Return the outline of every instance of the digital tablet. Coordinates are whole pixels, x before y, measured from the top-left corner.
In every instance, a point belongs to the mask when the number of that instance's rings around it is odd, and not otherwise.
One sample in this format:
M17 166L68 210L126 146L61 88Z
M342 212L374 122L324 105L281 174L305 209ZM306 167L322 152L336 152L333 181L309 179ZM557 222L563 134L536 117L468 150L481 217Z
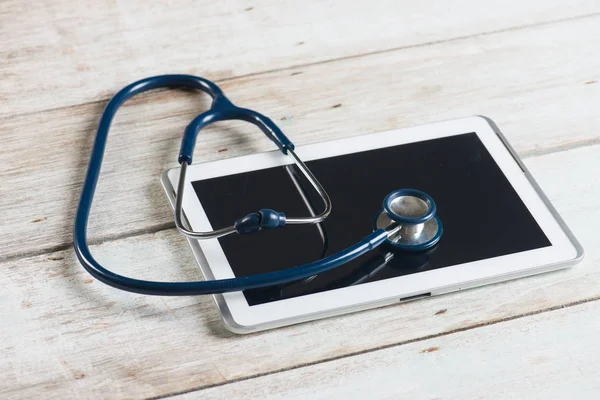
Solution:
M435 247L423 252L389 252L384 248L374 250L334 270L292 283L213 296L227 328L236 333L247 333L451 292L562 268L575 263L583 257L583 250L493 122L485 117L471 117L462 119L300 146L296 151L327 191L333 204L332 212L324 222L314 225L295 225L249 235L232 235L218 239L188 240L205 279L222 279L265 273L305 264L335 253L357 242L372 232L374 219L388 193L404 188L423 190L435 199L438 215L444 226L444 235ZM290 216L320 213L320 200L287 156L275 151L192 165L188 168L183 199L184 215L193 230L205 231L229 226L240 217L264 208L286 211ZM179 167L163 174L162 182L172 206L179 175Z

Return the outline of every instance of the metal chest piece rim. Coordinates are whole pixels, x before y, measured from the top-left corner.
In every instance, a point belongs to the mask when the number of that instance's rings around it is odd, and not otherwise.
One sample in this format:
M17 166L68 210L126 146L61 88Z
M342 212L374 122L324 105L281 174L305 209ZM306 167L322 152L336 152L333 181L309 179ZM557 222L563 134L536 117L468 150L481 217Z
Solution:
M443 233L443 224L436 214L437 208L433 198L424 192L414 189L400 189L389 194L384 200L382 209L378 212L373 222L373 230L388 228L391 224L397 224L400 228L386 240L386 244L393 249L408 251L423 251L431 248L439 242Z

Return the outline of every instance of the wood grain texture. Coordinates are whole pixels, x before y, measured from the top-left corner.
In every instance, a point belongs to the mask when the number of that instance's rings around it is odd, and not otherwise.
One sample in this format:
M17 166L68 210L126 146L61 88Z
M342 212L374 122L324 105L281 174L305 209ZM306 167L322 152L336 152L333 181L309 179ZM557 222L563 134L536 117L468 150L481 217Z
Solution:
M451 3L428 0L418 2L385 0L374 3L337 0L304 2L264 0L215 2L211 1L144 2L121 0L103 0L92 3L44 0L32 7L20 0L5 0L0 10L0 31L2 38L0 53L0 99L3 104L0 115L12 115L105 100L122 86L142 77L163 73L184 72L222 79L396 48L580 16L600 12L600 5L594 0L575 0L568 3L558 0L549 0L544 2L511 0L487 3L470 0L462 0Z
M299 75L283 71L230 80L222 85L235 103L257 109L272 117L298 145L476 114L488 115L495 120L516 149L525 156L585 145L599 141L594 127L600 123L600 117L594 105L600 103L600 84L585 84L599 78L600 59L590 56L600 53L600 17L591 17L533 28L500 33L304 67ZM0 214L3 218L0 235L3 259L65 247L71 241L72 221L96 125L104 103L91 104L2 119ZM181 135L186 124L207 105L207 98L190 93L162 92L136 98L120 111L111 135L90 222L91 238L110 238L171 226L172 215L158 181L159 175L168 168L175 166ZM207 129L200 137L195 156L196 163L271 149L273 145L258 132L244 125L226 123Z
M0 266L0 399L122 398L168 396L187 390L190 398L306 396L373 396L378 387L391 398L398 397L388 380L405 389L399 394L462 398L492 393L515 397L586 395L597 392L598 365L593 345L599 329L596 302L478 329L484 325L600 297L600 239L598 235L600 187L595 169L600 151L598 134L600 91L600 4L593 0L476 2L394 1L371 3L333 0L302 3L269 0L216 2L206 0L147 4L129 0L100 0L93 5L63 0L43 0L33 5L15 0L5 0L0 10ZM475 114L487 114L499 124L588 252L585 261L573 269L498 285L242 337L225 332L211 298L152 298L118 291L95 281L81 268L70 249L72 221L97 122L107 99L125 84L145 76L169 72L194 73L219 81L233 101L271 115L298 145ZM183 238L170 227L171 214L157 177L175 163L182 131L190 119L208 106L207 98L188 92L160 92L135 98L120 111L110 138L91 223L91 235L98 243L92 249L101 262L126 275L159 280L198 280L200 273ZM195 154L197 163L270 149L271 143L246 125L222 124L203 133Z
M600 388L600 361L597 356L597 341L600 334L600 309L597 304L591 303L446 336L285 372L175 397L174 400L213 399L366 399L497 399L597 399Z
M597 203L600 193L596 171L590 168L600 154L600 146L593 146L529 158L526 163L587 250L586 260L572 269L405 304L377 309L247 336L236 336L225 331L210 298L161 298L137 295L115 290L92 279L80 266L70 250L12 261L3 264L0 285L4 289L0 298L0 371L4 379L0 383L0 398L7 399L37 396L42 390L47 399L68 397L121 398L162 396L312 363L463 329L600 296L600 237L595 234L600 215ZM117 272L141 278L165 280L190 280L199 278L199 271L183 238L173 230L107 242L93 247L92 251L101 262ZM448 347L434 341L416 346L420 349L433 346ZM501 343L495 352L503 351ZM445 376L440 368L437 376Z

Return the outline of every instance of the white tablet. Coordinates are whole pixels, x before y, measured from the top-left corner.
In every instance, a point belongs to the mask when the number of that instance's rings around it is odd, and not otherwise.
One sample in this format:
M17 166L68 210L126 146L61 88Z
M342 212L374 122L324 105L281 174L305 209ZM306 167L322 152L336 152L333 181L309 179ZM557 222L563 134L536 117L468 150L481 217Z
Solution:
M206 279L233 278L284 269L314 261L337 252L359 241L373 230L373 221L388 193L401 188L419 189L431 195L437 205L437 214L443 223L444 233L439 243L427 252L415 253L388 252L385 248L372 251L335 270L290 284L213 296L228 329L237 333L246 333L455 291L562 268L581 260L583 250L492 121L482 116L461 119L324 142L298 147L296 151L327 191L333 204L332 214L319 225L296 225L249 235L233 235L219 239L188 240ZM290 158L274 151L195 165L188 167L183 202L183 210L190 227L199 232L228 226L243 216L266 207L293 215L319 213L320 199L292 166ZM172 205L179 175L178 167L164 173L162 181Z

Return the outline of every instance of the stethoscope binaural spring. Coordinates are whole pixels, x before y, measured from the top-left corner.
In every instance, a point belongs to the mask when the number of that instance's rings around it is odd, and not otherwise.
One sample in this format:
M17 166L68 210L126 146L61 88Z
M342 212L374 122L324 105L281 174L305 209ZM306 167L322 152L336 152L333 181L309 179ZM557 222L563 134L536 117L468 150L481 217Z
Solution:
M374 219L372 233L357 243L335 254L307 264L277 271L245 277L206 281L184 282L163 282L140 280L116 274L99 264L92 255L87 242L87 224L111 124L118 109L126 100L142 92L163 87L179 87L197 89L210 95L212 99L211 109L194 118L185 130L178 160L181 165L174 215L176 226L183 235L193 239L205 239L216 238L232 234L248 234L267 229L281 228L286 225L317 224L325 220L332 210L332 204L326 191L294 151L294 145L270 119L255 111L235 106L223 93L216 84L203 78L187 75L164 75L143 79L127 86L117 93L108 104L100 121L75 219L74 230L74 244L75 252L82 266L93 276L104 283L119 289L142 294L172 296L198 295L222 293L276 285L301 280L334 269L384 244L391 249L406 251L422 251L435 246L439 241L443 232L442 224L436 214L436 204L429 195L415 189L403 189L392 192L384 199L382 207ZM187 168L191 163L198 132L215 121L242 120L253 124L272 140L283 154L289 156L320 197L324 206L323 211L316 215L293 217L271 209L263 209L239 218L231 226L207 232L192 231L183 220L182 201Z

